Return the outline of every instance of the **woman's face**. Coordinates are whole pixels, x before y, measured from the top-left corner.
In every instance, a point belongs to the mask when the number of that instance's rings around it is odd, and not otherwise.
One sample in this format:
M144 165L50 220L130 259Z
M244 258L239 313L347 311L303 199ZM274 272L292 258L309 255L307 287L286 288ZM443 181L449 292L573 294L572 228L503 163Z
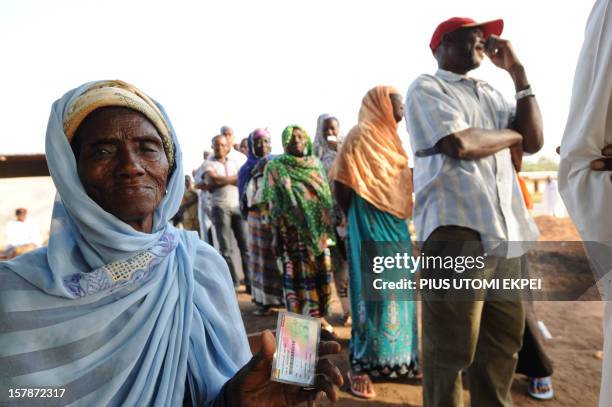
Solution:
M306 135L302 130L298 128L294 128L290 139L287 146L287 153L299 157L303 157L306 145Z
M240 143L239 150L242 154L247 155L248 155L248 138L243 138Z
M269 137L261 136L262 137L257 137L253 139L253 148L255 156L260 157L264 157L268 155L270 151L270 141Z
M333 118L328 118L330 119L326 119L323 123L323 134L326 140L329 136L333 136L337 137L338 136L340 131L339 124L337 120Z
M390 96L391 101L393 108L393 114L394 118L398 123L403 119L404 115L404 105L402 100L402 96L396 93L392 93Z
M77 168L79 177L89 197L108 212L142 232L150 233L152 229L154 211L160 203L165 193L169 170L169 166L160 135L154 125L142 114L124 107L105 107L93 111L81 124L77 130L73 143L77 159Z

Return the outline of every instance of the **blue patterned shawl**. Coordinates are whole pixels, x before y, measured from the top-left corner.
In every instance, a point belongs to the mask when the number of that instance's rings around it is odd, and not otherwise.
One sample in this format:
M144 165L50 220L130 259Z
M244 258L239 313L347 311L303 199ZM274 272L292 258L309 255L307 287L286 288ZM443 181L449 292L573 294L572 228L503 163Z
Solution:
M276 157L270 154L265 157L259 157L255 155L254 148L254 141L256 135L269 138L270 135L267 129L259 128L249 134L247 141L248 143L248 149L247 160L240 169L238 175L238 180L239 196L242 197L245 192L248 183L251 179L253 175L251 172L261 160L269 160Z
M88 197L78 177L74 155L63 131L63 119L72 101L90 87L91 82L69 92L53 104L46 135L46 155L51 175L58 191L54 207L49 246L0 264L0 390L0 404L8 399L7 388L58 386L66 389L60 403L82 406L101 405L182 406L187 383L193 404L200 405L215 398L222 386L251 356L227 266L214 249L200 241L194 232L179 231L167 222L179 208L184 186L181 150L165 111L157 104L170 128L175 146L176 167L167 184L168 191L154 214L153 233L140 233L102 209Z

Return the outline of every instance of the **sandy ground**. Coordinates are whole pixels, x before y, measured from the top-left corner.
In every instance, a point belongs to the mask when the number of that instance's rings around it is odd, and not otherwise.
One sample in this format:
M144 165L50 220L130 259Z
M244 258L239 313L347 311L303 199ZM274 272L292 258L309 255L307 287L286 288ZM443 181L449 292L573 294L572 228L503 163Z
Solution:
M547 406L588 407L597 405L601 373L602 325L603 304L598 301L539 301L533 303L538 321L543 321L552 335L552 339L545 342L545 348L554 365L553 385L555 392L555 399L544 402L533 400L526 394L527 382L523 376L516 375L512 389L513 400L516 406ZM366 401L352 396L349 392L346 383L341 390L338 406L422 406L422 391L420 382L404 380L376 382L375 389L378 397L374 400ZM564 241L580 240L570 220L566 218L560 219L542 216L536 219L542 233L541 240L554 241ZM241 293L238 297L247 333L259 332L264 329L274 329L276 324L276 314L268 317L256 317L251 314L255 308L248 295ZM350 338L350 327L340 327L340 307L336 300L333 307L334 316L328 320L336 326L336 332L341 339L342 353L331 358L343 373L348 371L348 342ZM537 254L530 257L530 261L536 268L557 267L554 261L550 262L551 254L547 253L545 258ZM470 393L466 390L463 395L467 406ZM325 400L318 405L333 405ZM559 253L559 261L564 261L563 253Z

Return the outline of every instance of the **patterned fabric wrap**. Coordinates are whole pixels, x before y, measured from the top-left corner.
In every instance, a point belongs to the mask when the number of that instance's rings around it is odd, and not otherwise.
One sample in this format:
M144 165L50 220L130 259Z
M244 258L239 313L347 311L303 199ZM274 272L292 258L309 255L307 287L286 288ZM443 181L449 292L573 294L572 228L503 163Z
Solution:
M79 272L65 278L64 283L65 287L76 297L83 297L105 291L111 292L119 289L127 285L132 285L144 278L149 278L159 263L175 249L178 243L174 235L167 233L162 236L155 246L148 250L143 251L123 261L115 261L90 272Z
M238 175L238 182L239 194L241 197L244 193L247 185L252 176L251 171L261 160L267 160L271 158L271 156L261 157L256 156L254 149L254 139L260 137L270 137L269 133L267 129L258 128L248 135L248 149L247 160L240 169Z
M104 107L126 107L144 114L156 128L160 134L170 167L174 167L174 144L171 137L168 124L158 106L145 94L134 86L119 80L105 81L95 82L72 102L64 115L64 132L68 140L72 141L76 131L83 120L96 109Z
M412 375L418 372L418 337L416 307L416 302L410 301L406 297L398 298L390 297L380 301L367 301L363 298L362 289L363 284L361 262L362 245L374 242L398 242L402 248L397 250L411 255L412 251L407 224L405 220L380 210L357 194L353 192L348 217L348 243L351 311L353 320L349 348L350 362L354 370L367 372L374 376ZM404 269L402 277L413 279L415 275ZM381 251L380 255L390 255L383 246L375 246Z
M64 130L64 119L73 102L97 83L88 83L67 93L53 104L46 135L46 156L51 176L58 191L53 212L48 246L0 264L0 388L29 388L46 386L66 388L61 404L76 406L107 405L111 406L130 405L182 406L187 385L192 403L199 406L216 399L222 386L251 356L227 265L214 249L200 241L196 233L176 229L168 222L178 210L183 195L184 181L181 151L174 131L162 106L154 102L167 124L173 143L176 166L167 183L167 193L154 212L152 233L139 232L98 206L86 193L77 174L76 161ZM0 404L9 401L5 392L0 394Z
M312 143L306 132L299 126L292 125L285 129L282 136L285 154L276 157L267 164L264 175L264 199L269 207L269 217L274 224L278 224L280 218L285 217L289 224L297 228L302 240L308 249L318 256L330 245L334 243L334 228L333 203L329 186L322 164L317 158L312 156ZM286 150L294 128L300 128L306 136L306 150L304 157L298 157L288 154Z
M269 224L262 222L263 212L256 206L249 210L247 219L249 230L249 267L251 283L251 295L254 302L259 305L264 306L280 306L284 305L282 276L273 247L273 231Z
M331 259L329 249L323 250L320 255L316 255L308 249L302 235L295 226L288 224L282 219L279 228L282 251L283 273L283 280L286 306L288 311L304 315L309 315L313 317L323 317L329 314L332 298L332 289L331 285L332 273Z

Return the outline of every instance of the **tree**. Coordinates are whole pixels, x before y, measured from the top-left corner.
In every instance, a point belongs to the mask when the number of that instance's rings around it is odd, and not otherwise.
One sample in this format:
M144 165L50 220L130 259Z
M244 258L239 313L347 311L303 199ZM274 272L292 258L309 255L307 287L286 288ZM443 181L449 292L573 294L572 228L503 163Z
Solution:
M535 162L524 161L522 167L522 171L526 172L541 171L558 171L558 162L553 159L548 157L542 156Z

